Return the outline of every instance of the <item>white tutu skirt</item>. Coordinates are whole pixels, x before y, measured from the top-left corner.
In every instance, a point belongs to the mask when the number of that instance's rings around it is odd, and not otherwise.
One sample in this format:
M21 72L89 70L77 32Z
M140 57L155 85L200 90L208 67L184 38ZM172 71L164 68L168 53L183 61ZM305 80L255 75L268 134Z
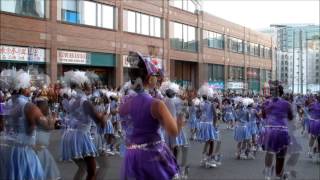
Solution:
M179 133L177 137L171 137L167 135L166 134L165 141L168 145L168 146L172 148L176 146L185 146L189 145L189 142L187 136L186 129L184 126Z
M238 142L244 141L245 140L249 140L251 138L251 134L249 129L248 124L243 124L245 125L240 124L242 125L236 125L234 132L234 140Z
M248 123L248 128L251 135L251 136L254 135L258 134L258 127L256 122L252 121Z
M60 178L61 178L59 169L58 168L55 160L47 148L45 148L36 152L41 163L44 171L44 179L49 180L56 180Z
M195 115L191 115L189 121L189 125L190 129L196 129L197 125L197 119Z
M99 153L102 153L106 151L106 141L104 137L104 134L100 134L97 133L93 134L93 141Z
M64 161L68 161L74 159L83 159L84 157L91 156L95 157L97 154L97 150L95 144L94 144L89 132L82 131L78 130L67 130L64 134L62 141L62 160Z
M6 169L0 171L5 174L1 174L1 179L12 180L44 180L46 179L44 175L45 175L41 164L35 152L31 147L32 146L21 146L17 145L19 146L13 146L9 148L6 149L6 154L2 154L2 152L1 151L1 156L6 156L5 161L1 163L2 168L0 169L4 168ZM4 165L3 167L2 165L3 163Z
M215 128L214 127L212 122L199 122L197 126L196 138L198 141L205 142L211 140L217 140L217 133Z
M114 134L114 128L111 120L107 120L106 127L104 129L104 134Z

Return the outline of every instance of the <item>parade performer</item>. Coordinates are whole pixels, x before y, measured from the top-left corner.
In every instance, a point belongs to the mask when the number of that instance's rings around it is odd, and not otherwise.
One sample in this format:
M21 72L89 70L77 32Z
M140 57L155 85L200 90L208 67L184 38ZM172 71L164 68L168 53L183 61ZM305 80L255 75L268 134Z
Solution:
M309 131L311 138L310 136L309 147L311 152L313 151L311 150L314 144L314 141L318 141L317 143L318 147L316 148L317 150L314 155L315 155L314 158L312 153L312 156L316 162L317 161L320 162L320 122L320 100L319 95L317 99L318 100L316 100L308 106L308 117L307 117L309 120Z
M222 164L222 157L221 150L222 138L220 134L219 126L220 124L220 120L217 114L216 123L214 123L215 129L215 137L216 137L215 141L214 150L213 154L214 160L217 166L223 165ZM215 107L216 111L221 108L220 104L220 98L219 94L215 93L214 94L213 103Z
M0 169L1 175L0 179L21 180L28 180L26 179L39 180L46 179L44 170L36 153L33 149L36 143L36 131L37 127L48 129L55 126L57 121L54 119L50 119L45 117L37 106L30 102L29 97L30 97L31 77L27 72L20 70L17 72L14 70L4 70L1 74L1 78L9 86L9 89L13 91L11 99L7 102L1 115L1 119L5 121L4 130L4 134L1 138L0 149L1 158L0 156L1 165Z
M201 114L200 121L198 124L197 132L196 136L198 141L206 143L204 145L202 157L201 164L202 165L209 168L211 167L215 167L217 166L213 155L214 147L214 141L217 139L215 130L216 131L215 127L216 119L216 113L215 108L212 102L209 101L209 98L213 96L213 90L207 85L202 85L198 92L198 94L202 97L203 101L200 106Z
M290 138L288 132L288 127L287 123L293 119L293 114L292 109L290 103L280 97L283 95L283 88L277 80L268 84L271 84L270 88L271 98L267 99L262 108L262 116L266 122L264 135L262 144L263 148L266 152L265 161L265 167L264 172L266 179L271 179L272 175L273 167L273 156L276 155L276 176L279 178L283 178L284 174L284 169L285 157L287 152L287 148L290 143Z
M97 180L101 180L105 178L106 173L107 169L107 163L106 144L106 140L104 135L104 129L97 125L96 123L92 122L91 129L91 133L95 143L98 154L96 158L99 168L98 167L96 178L97 176ZM110 116L110 114L107 110L108 106L105 106L104 101L102 94L98 93L93 93L93 97L92 99L95 106L96 112L101 113L105 113L104 121L106 121L107 122Z
M111 117L109 107L110 107L108 102L104 101L109 99L108 98L104 98L103 89L99 89L101 83L99 78L98 75L93 72L86 72L86 75L89 79L92 86L93 91L91 101L92 99L92 104L94 105L96 112L103 114L105 114L104 119L106 123L105 128L98 126L95 122L91 121L91 135L95 144L98 153L96 157L96 160L98 164L98 169L96 174L96 178L97 180L101 180L105 178L107 169L108 162L107 157L106 143L105 132L109 130L105 130L109 127L108 123L112 125L109 117Z
M223 105L223 119L228 125L227 124L227 129L233 129L235 120L235 112L230 100L231 99L226 98L222 101Z
M248 106L249 118L248 127L251 138L249 143L250 147L250 151L251 155L250 156L254 154L257 150L257 139L258 129L257 122L259 118L259 115L256 109L254 104L255 104L253 100L251 98L248 103L249 103Z
M103 128L105 124L104 119L104 114L98 113L95 109L91 102L88 100L87 95L89 95L90 89L90 82L88 78L85 74L85 72L79 71L69 71L64 73L64 78L66 82L76 93L69 105L70 111L70 128L65 132L64 137L62 141L62 160L68 161L73 160L76 164L78 166L78 170L73 179L82 179L85 173L85 169L87 172L87 180L91 179L95 179L96 175L96 164L95 157L97 154L97 150L90 136L91 121L94 120L95 123Z
M148 89L150 82L157 78L155 75L157 69L139 53L134 52L130 52L128 57L131 67L129 74L132 83L132 87L137 94L137 95L129 97L123 104L121 104L119 109L121 118L125 119L126 143L126 151L122 171L121 179L132 179L147 180L151 179L156 180L168 180L174 178L179 172L175 158L169 149L163 141L158 133L159 128L161 124L169 135L174 136L178 135L182 123L174 119L164 103L160 100L154 98L144 89Z
M60 173L60 172L54 158L48 149L51 134L50 131L56 127L52 126L47 129L40 127L37 128L36 137L36 141L35 150L42 165L44 172L44 179L51 180L56 180L61 178ZM41 111L43 115L49 118L56 115L51 112L49 108L48 99L45 92L45 88L40 95L40 96L35 98L35 103Z
M189 144L186 133L185 123L183 126L177 137L172 137L166 134L165 139L166 142L171 149L176 159L178 160L179 155L181 152L181 159L180 166L181 172L180 174L181 178L185 179L187 178L188 168L187 163L187 159ZM182 111L183 108L180 106L183 106L182 101L179 97L175 97L179 91L179 85L175 83L167 81L167 82L162 83L161 88L160 86L161 91L167 96L163 99L166 105L174 119L178 121L186 122L185 121L185 117L183 112Z
M195 140L196 138L196 131L198 119L197 117L197 113L199 110L200 103L200 99L196 97L196 98L193 99L191 103L191 107L189 109L189 121L191 134L190 137L191 140Z
M302 144L297 137L297 131L299 127L299 124L300 118L295 109L296 104L291 104L294 116L293 120L292 121L288 121L288 131L290 138L291 143L289 145L287 149L287 153L288 157L285 164L285 169L283 177L283 179L287 178L287 179L292 177L295 178L297 177L296 165L297 165L300 155L303 149L301 145Z
M249 142L251 138L251 136L249 128L249 118L250 114L247 108L250 102L250 98L242 98L242 99L238 104L236 112L236 126L234 132L234 138L236 142L237 140L237 147L236 158L239 159L254 159L254 156L251 154L249 154Z

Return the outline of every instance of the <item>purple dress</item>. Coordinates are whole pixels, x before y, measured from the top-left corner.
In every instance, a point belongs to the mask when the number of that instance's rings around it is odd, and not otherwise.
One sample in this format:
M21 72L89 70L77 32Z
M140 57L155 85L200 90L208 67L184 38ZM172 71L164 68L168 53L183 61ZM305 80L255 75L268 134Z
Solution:
M316 136L320 136L320 102L315 102L317 103L312 103L309 107L309 118L308 116L309 122L309 130L310 134Z
M125 117L126 144L127 148L122 169L121 179L154 180L163 180L172 179L179 171L177 163L173 155L169 149L162 140L158 132L160 125L158 120L153 118L151 114L151 106L154 99L149 94L142 92L144 93L138 93L137 95L127 99L125 103L120 105L120 116Z
M271 99L266 101L263 105L263 109L266 115L266 120L265 131L263 135L262 146L265 151L276 153L280 152L280 151L285 149L290 143L290 138L288 132L288 127L287 123L288 119L288 115L291 111L291 107L290 103L280 98L273 98Z

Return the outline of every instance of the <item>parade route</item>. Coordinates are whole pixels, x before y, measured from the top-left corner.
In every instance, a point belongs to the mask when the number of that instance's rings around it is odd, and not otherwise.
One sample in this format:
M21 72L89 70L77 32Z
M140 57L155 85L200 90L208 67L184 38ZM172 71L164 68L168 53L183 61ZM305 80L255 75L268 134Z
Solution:
M226 130L224 125L222 125L221 136L222 134L222 148L223 158L221 166L213 169L207 169L200 167L200 163L202 148L202 144L196 142L192 142L189 154L190 169L189 176L190 180L196 179L207 180L211 179L218 180L235 180L233 179L242 180L263 180L264 178L262 171L264 167L264 152L259 152L255 160L235 160L235 142L233 139L233 130ZM305 147L304 151L301 155L296 169L298 170L297 180L320 180L320 164L316 164L306 157L307 139L300 136L300 138L303 138L302 142L304 142L303 146ZM57 163L62 175L62 179L71 180L76 171L76 166L73 162L67 163L63 163L59 161L59 154L60 132L56 130L52 135L51 143L49 148L58 163ZM122 158L118 156L110 156L108 164L109 164L106 180L110 180L119 179L120 170Z

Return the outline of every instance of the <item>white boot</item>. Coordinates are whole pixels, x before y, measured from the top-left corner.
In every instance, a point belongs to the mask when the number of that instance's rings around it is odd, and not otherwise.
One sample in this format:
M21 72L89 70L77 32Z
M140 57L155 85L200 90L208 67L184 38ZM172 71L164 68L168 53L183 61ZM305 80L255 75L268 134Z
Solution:
M264 177L265 175L265 180L271 180L272 179L272 175L273 167L265 167L265 169L263 171Z

